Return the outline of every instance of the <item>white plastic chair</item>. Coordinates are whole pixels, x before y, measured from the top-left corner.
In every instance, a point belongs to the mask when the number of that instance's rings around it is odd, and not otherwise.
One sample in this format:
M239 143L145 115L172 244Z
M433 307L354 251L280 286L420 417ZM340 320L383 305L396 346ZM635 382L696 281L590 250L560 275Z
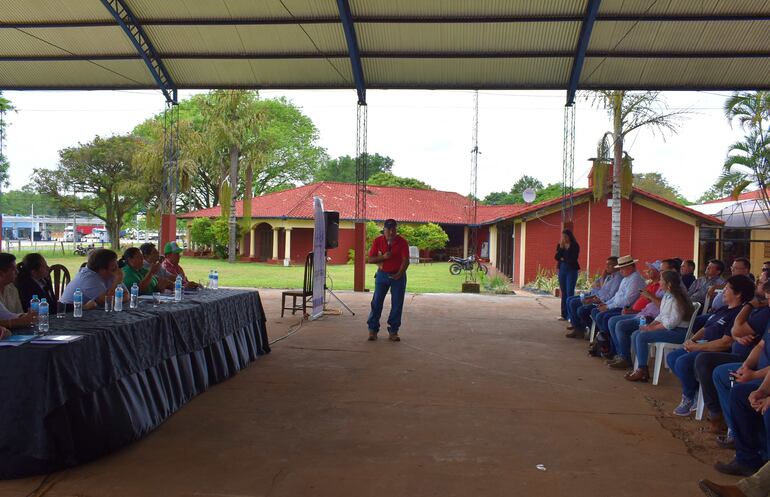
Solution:
M695 419L699 421L703 419L704 410L705 408L705 404L703 399L702 386L699 386L699 390L697 395L696 406L696 410Z
M665 357L669 352L683 347L683 344L677 344L665 342L655 342L648 344L649 355L655 358L655 361L653 375L653 385L658 385L661 368L665 361ZM693 304L694 310L689 322L688 329L684 341L690 340L693 334L693 328L696 317L700 308L700 303L697 302Z
M701 310L701 314L705 315L710 307L711 303L712 297L707 295L705 299L704 304Z

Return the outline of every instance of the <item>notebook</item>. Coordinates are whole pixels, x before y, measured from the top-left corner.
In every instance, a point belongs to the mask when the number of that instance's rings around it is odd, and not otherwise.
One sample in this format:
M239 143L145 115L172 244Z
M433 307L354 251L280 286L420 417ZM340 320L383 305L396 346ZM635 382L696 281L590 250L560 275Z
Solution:
M5 339L0 340L0 347L14 347L30 341L36 337L33 335L13 335Z

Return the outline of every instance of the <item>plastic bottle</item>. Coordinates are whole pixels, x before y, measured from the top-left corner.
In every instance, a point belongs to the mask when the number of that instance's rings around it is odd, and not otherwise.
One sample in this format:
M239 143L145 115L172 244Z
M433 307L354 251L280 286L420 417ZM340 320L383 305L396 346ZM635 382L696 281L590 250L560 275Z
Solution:
M44 297L43 299L41 299L39 304L38 325L38 331L40 335L45 335L49 330L49 305Z
M119 284L115 290L114 305L113 307L115 312L122 312L123 308L124 288L122 284Z
M214 282L213 284L214 276L214 271L215 270L211 269L208 276L208 284L207 288L212 289L214 288Z
M83 298L82 291L77 287L73 295L73 317L78 318L83 317Z
M218 271L214 270L213 277L213 289L216 290L218 289L218 283L219 285L218 276Z
M39 308L40 300L37 295L33 295L31 300L30 302L29 311L34 313L37 314L39 313ZM36 319L38 318L33 318L32 323L31 321L30 327L35 328L36 324Z
M646 317L645 316L640 316L639 319L639 324L640 328L647 325Z
M131 288L130 299L130 308L133 309L137 308L139 291L138 283L134 283Z
M174 301L179 303L182 299L182 295L183 291L182 289L183 285L182 280L183 282L181 275L178 275L175 281L174 294Z

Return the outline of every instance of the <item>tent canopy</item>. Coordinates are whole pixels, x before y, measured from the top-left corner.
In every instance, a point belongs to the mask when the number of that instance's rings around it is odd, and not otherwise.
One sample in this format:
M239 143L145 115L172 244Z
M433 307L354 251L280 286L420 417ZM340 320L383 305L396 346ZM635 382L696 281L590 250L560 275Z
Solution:
M565 89L573 96L576 89L736 90L770 88L770 0L531 0L173 0L0 0L0 89L184 89L203 88L358 89L360 101L368 89Z

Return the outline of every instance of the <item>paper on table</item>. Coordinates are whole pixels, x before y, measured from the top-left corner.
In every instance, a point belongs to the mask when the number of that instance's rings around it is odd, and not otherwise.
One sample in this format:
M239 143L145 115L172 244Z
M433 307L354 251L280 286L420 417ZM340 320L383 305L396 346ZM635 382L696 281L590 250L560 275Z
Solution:
M0 347L5 346L9 346L14 347L22 344L34 339L36 337L33 335L13 335L5 339L0 340Z
M81 335L47 335L45 336L39 337L31 341L31 343L48 343L46 344L55 343L68 343L76 341L84 337Z

